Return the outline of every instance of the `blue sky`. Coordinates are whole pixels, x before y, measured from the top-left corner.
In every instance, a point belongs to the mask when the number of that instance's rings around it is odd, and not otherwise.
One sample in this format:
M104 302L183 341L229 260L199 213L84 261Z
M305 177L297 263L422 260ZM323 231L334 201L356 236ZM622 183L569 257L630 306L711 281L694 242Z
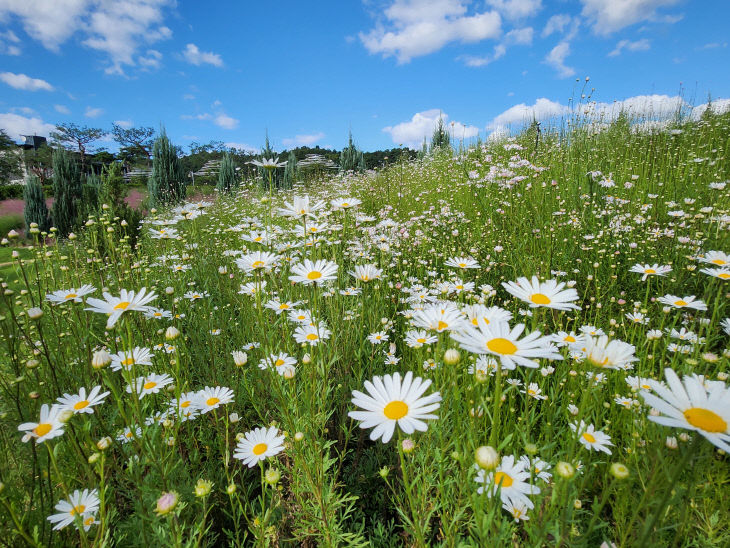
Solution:
M595 111L614 112L621 106L640 113L669 111L683 100L698 106L712 93L717 108L730 108L729 2L725 0L476 0L369 0L262 3L258 2L139 0L0 0L0 126L14 136L27 133L46 135L55 123L70 121L109 129L112 123L164 126L177 145L218 140L245 148L260 148L267 132L278 149L304 144L343 148L351 128L357 143L366 151L403 144L417 146L443 115L456 138L488 137L519 125L527 117L561 116L583 92L596 102ZM98 144L114 150L114 143L107 139Z

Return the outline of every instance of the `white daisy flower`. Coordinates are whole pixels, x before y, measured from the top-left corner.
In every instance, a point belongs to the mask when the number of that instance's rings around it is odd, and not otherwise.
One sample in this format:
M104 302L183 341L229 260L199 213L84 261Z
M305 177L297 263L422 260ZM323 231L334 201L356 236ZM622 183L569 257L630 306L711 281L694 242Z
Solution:
M71 288L67 290L58 290L46 295L46 299L52 302L57 303L67 302L69 301L80 302L85 295L92 293L97 290L93 286L86 284L78 288Z
M145 286L137 292L124 289L120 290L120 296L116 297L107 292L103 292L103 299L88 298L86 304L91 306L85 310L109 315L107 322L107 328L113 327L124 312L133 311L139 311L146 312L149 307L146 305L158 296L153 292L147 293Z
M360 422L360 427L366 429L375 427L369 436L372 441L382 437L382 443L387 443L391 438L397 424L405 434L412 434L415 430L426 431L428 427L425 421L439 418L431 412L439 408L441 399L440 392L435 392L425 397L421 397L431 384L431 380L425 380L415 376L409 371L402 380L399 372L392 375L375 376L372 381L364 381L368 395L354 389L352 401L354 405L364 410L350 411L347 415Z
M24 442L32 438L38 443L60 436L64 433L64 424L61 420L62 413L63 415L65 410L54 404L50 406L47 404L42 404L40 412L40 417L39 422L35 423L30 422L20 424L17 429L26 434L22 437Z
M279 434L278 428L272 426L267 429L262 427L245 433L244 438L237 444L233 457L239 459L250 468L254 466L259 462L276 455L284 449L283 445L285 437Z
M86 389L81 387L78 394L70 394L66 393L57 399L57 403L62 409L71 411L75 414L80 413L85 413L90 414L94 412L93 407L102 403L110 393L109 391L101 392L101 386L94 386L87 396Z
M54 524L53 530L59 530L75 522L81 517L81 524L87 531L95 522L94 515L99 508L100 502L96 488L92 490L84 489L83 491L75 490L67 499L63 499L56 504L54 508L59 513L48 516L47 520Z
M583 421L581 420L579 425L572 423L569 424L570 428L579 435L579 441L586 449L600 451L604 452L610 455L612 451L607 447L613 445L610 440L610 436L601 431L596 431L594 425L588 425Z
M134 386L131 385L127 385L126 390L127 393L136 393L139 399L140 399L149 394L156 394L164 387L173 383L174 381L172 377L167 374L159 375L154 373L147 376L139 377L134 381Z
M134 365L143 365L147 366L152 365L151 359L154 355L149 348L136 347L130 351L123 351L111 355L111 369L115 371L122 369L131 370Z
M325 260L318 260L314 262L306 258L302 263L292 265L291 269L292 275L289 276L289 279L296 283L301 283L305 285L315 284L320 285L326 282L337 278L336 274L339 266L333 262Z
M196 404L201 414L206 413L219 407L234 401L234 393L230 388L220 386L212 387L207 386L197 393Z
M545 307L563 311L572 310L580 310L579 306L572 303L579 298L576 290L572 288L566 288L566 283L551 279L544 282L540 282L537 276L533 276L530 281L525 277L521 277L515 282L509 281L501 284L506 291L515 297L529 304L531 308L540 307Z
M529 483L530 473L525 467L525 463L516 459L511 455L505 455L495 470L487 471L474 464L478 471L475 481L484 485L476 489L479 494L486 493L490 499L499 492L502 503L521 503L528 509L534 508L534 504L527 496L541 493L540 488Z

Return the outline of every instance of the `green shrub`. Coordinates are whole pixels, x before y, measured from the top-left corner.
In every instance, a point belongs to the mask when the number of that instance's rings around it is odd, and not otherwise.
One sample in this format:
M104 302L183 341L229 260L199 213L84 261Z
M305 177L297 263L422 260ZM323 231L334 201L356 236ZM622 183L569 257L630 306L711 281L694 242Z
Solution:
M0 200L14 199L18 199L22 198L23 194L23 185L17 184L6 184L4 185L0 185Z
M17 230L22 229L24 224L23 217L17 214L11 214L0 217L0 238L5 238L10 230Z

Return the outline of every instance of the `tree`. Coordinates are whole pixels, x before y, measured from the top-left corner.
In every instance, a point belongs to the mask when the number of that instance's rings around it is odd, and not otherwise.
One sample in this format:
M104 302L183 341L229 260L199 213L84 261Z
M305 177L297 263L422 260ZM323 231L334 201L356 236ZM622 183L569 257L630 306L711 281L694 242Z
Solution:
M50 137L56 142L62 145L74 145L77 149L81 158L81 172L85 171L85 164L87 148L89 144L101 138L105 133L102 129L85 126L80 126L74 123L61 124L56 126L56 131L51 132Z
M442 117L439 117L438 123L434 130L432 137L432 150L439 148L444 148L450 146L450 137L445 127Z
M217 189L223 193L229 193L238 187L238 179L236 173L235 165L229 152L224 152L220 165L218 177Z
M152 172L148 181L148 189L152 205L164 205L178 202L184 199L186 192L185 172L178 156L178 150L171 142L163 129L160 136L155 141L153 147L153 155Z
M148 164L151 158L151 152L154 141L155 130L151 127L140 127L124 128L115 123L112 126L112 134L114 139L120 146L120 152L124 150L123 154L126 156L141 156L145 158Z
M26 234L32 223L36 223L41 231L47 231L49 227L50 222L48 209L46 205L45 198L42 186L38 177L32 175L27 178L23 191L24 205L24 215L26 227Z
M298 177L298 169L296 156L294 152L290 151L287 162L284 172L282 186L283 188L290 189L293 187L293 184Z
M77 165L66 150L58 147L53 154L53 173L54 203L52 209L52 215L53 225L58 229L60 236L65 236L73 230L78 218L78 205L82 195L82 186L80 174Z
M44 143L36 149L29 149L24 152L24 160L27 170L38 178L41 184L45 185L52 175L52 163L53 149Z
M0 129L0 184L6 184L18 177L22 176L21 161L21 157L17 152L17 145L4 130Z
M344 172L351 171L357 171L362 172L365 168L365 164L363 154L353 143L352 133L350 131L349 136L349 142L347 147L343 149L340 155L340 171Z

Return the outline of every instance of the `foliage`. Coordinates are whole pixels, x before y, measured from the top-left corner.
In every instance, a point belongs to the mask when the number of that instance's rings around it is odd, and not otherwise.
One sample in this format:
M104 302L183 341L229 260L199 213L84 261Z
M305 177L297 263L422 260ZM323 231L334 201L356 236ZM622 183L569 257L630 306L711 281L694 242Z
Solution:
M153 156L152 173L149 178L148 187L151 204L157 206L179 202L185 197L186 177L182 164L178 156L178 150L171 142L163 129L160 136L155 140L153 148Z
M41 232L46 231L50 228L50 218L42 186L38 178L32 175L27 178L23 193L24 205L24 217L26 229L30 228L31 224L35 223Z
M137 158L143 158L148 164L151 157L151 150L153 145L155 132L154 127L135 127L125 128L113 122L112 129L112 134L114 139L120 146L120 154L129 160L133 160Z
M344 172L351 171L356 171L362 173L365 169L365 163L363 154L354 144L351 131L348 140L348 146L341 151L339 162L339 169Z
M450 145L450 137L444 123L443 117L440 116L437 125L434 129L431 142L431 150L441 149L446 150Z
M23 228L24 224L24 219L22 215L12 214L0 216L0 238L5 238L10 230L18 230ZM7 262L1 260L0 262Z
M293 185L297 180L299 175L299 171L297 165L297 159L296 154L292 151L290 151L287 159L287 163L284 169L283 179L282 186L285 189L291 189Z
M81 172L85 172L87 150L90 144L98 140L105 135L104 129L91 127L74 123L65 123L56 126L56 130L51 132L50 137L56 143L62 146L71 146L77 149L80 155L81 167Z
M5 184L0 186L0 200L17 199L22 198L24 185L18 184Z
M21 176L22 172L20 161L22 157L18 152L18 148L16 144L4 130L0 128L0 185L5 185Z
M223 154L219 170L217 187L218 191L225 193L229 193L237 189L240 182L237 176L234 162L230 154L226 152Z
M53 175L54 201L51 216L53 225L61 236L67 236L77 225L79 214L79 203L82 198L82 188L81 175L77 166L70 154L64 149L59 147L53 151Z
M52 176L52 165L53 149L44 143L36 149L29 149L24 151L24 160L27 170L40 179L40 183L45 185Z

